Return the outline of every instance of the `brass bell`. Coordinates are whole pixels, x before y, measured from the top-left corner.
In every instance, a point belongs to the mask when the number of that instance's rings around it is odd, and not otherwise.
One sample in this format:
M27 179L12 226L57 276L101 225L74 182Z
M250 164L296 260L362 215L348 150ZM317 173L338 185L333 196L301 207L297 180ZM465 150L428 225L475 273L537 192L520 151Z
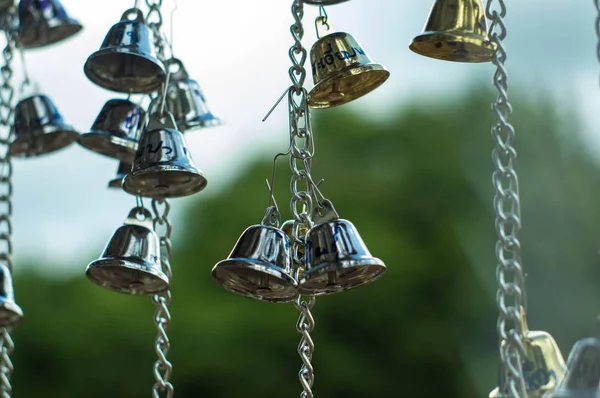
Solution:
M304 3L317 6L328 6L337 4L342 3L347 1L349 0L303 0L303 4Z
M169 279L163 272L161 268L159 239L153 229L152 216L146 208L137 207L132 209L123 226L118 228L108 243L101 258L89 264L86 270L86 277L96 284L110 290L131 295L148 295L160 293L169 289ZM142 216L143 220L139 220L138 216Z
M525 358L521 358L522 367L528 398L542 398L544 394L555 389L564 378L566 371L566 365L560 350L554 339L549 333L542 331L530 331L527 326L525 312L521 307L521 316L523 327L524 345L526 354ZM489 395L490 398L509 398L513 396L506 389L506 372L500 373L500 380L499 387L493 390Z
M136 155L132 171L124 178L123 189L127 192L135 196L170 198L189 196L202 190L207 186L207 181L200 170L195 167L183 135L177 128L172 115L167 113L162 115L155 113L150 118L149 126L142 135Z
M600 397L599 382L600 384L600 340L597 338L589 338L578 341L574 346L570 353L567 365L567 374L563 381L554 391L550 391L544 395L544 398L596 398Z
M315 224L309 231L306 237L306 248L305 267L303 276L299 282L299 290L301 295L312 296L332 294L356 288L375 281L385 273L386 267L382 260L372 256L353 224L346 220L340 219L331 202L326 200L319 202L319 206L315 206L315 213L313 217Z
M415 53L429 57L450 61L463 62L490 62L494 55L496 50L496 44L491 42L487 33L487 26L484 9L481 0L436 0L431 11L423 32L412 40L409 47Z
M308 102L310 107L320 109L329 108L345 104L361 97L372 91L381 85L389 78L390 74L382 65L374 64L367 54L353 36L347 33L326 33L333 30L331 23L324 17L318 17L316 23L320 38L313 46L311 50L311 58L312 70L315 87L310 91Z
M178 59L173 58L166 62L167 68L178 68L171 72L166 100L167 108L174 116L179 129L181 132L198 128L205 128L222 124L221 120L213 115L208 108L207 103L198 83L194 80L190 78L182 62Z
M163 64L157 57L153 43L152 34L144 19L141 10L135 8L125 11L120 21L112 27L106 36L100 50L92 54L87 60L84 67L85 74L91 81L99 86L112 91L128 93L148 93L158 90L164 83L166 79L166 72Z
M7 265L1 263L0 268L0 327L16 327L23 321L23 310L16 304L15 300L12 274Z
M91 128L91 132L83 134L79 137L79 144L86 148L103 155L128 161L133 162L138 146L138 141L144 126L145 111L138 105L128 100L122 99L113 99L106 103Z
M111 188L117 188L121 189L122 187L122 183L125 176L131 171L132 167L132 163L129 163L125 161L121 161L119 164L117 172L115 178L110 181L109 182L108 187Z
M53 102L50 98L44 95L34 95L20 101L15 107L14 126L15 140L11 143L9 151L12 157L27 157L45 154L61 149L73 143L77 140L79 135L72 126L66 124Z
M72 18L67 14L59 0L21 0L18 5L19 25L19 36L18 41L25 49L29 49L47 46L61 41L71 37L80 31L83 27L78 21Z
M290 255L290 242L286 234L270 221L272 216L280 217L275 207L270 207L261 224L252 226L244 231L227 259L216 264L212 271L212 277L228 291L251 299L276 303L283 303L292 301L298 296L297 283L292 274L292 261Z

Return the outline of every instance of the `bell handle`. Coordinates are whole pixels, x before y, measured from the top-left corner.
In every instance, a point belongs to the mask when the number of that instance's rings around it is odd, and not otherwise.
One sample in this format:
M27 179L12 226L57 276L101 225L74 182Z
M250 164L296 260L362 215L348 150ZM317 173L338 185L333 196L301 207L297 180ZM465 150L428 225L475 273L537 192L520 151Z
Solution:
M326 16L320 16L316 18L315 23L316 30L317 34L317 38L319 39L332 33L336 31L333 25Z
M134 225L144 227L153 230L153 224L152 215L149 210L143 207L138 207L133 208L130 212L127 218L124 223L124 225ZM141 220L137 217L141 214L145 219Z
M170 58L164 62L166 67L168 71L171 76L171 82L180 80L184 80L189 79L189 75L183 63L180 59L176 58ZM172 67L175 68L173 71Z
M152 131L158 129L172 129L177 130L177 126L174 118L172 114L168 112L165 112L162 114L158 112L153 112L150 117L147 129L147 131Z
M328 199L324 199L317 202L317 204L314 208L313 213L313 219L316 224L320 223L333 221L339 219L340 217L338 213L335 209L332 202Z
M274 228L279 228L279 227L281 223L281 217L279 212L276 206L270 206L266 211L265 215L262 220L261 224L267 226L276 227Z
M143 14L141 10L137 8L130 8L124 12L121 18L121 21L129 21L133 22L144 23L145 22ZM135 19L131 19L130 16L132 15L135 14Z

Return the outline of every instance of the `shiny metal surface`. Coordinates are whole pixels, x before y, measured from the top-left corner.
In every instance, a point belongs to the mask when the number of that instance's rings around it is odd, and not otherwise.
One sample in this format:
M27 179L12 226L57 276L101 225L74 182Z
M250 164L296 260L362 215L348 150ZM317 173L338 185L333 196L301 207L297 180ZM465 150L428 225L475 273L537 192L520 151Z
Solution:
M319 204L323 208L324 215L320 216L316 207L314 217L316 225L310 229L306 237L306 256L304 274L299 283L299 290L301 295L314 296L332 294L356 288L373 282L385 273L386 267L382 260L372 256L355 227L351 222L339 218L330 201L324 201Z
M414 38L408 47L414 52L425 56L443 60L461 62L490 62L497 47L488 37L485 13L481 0L436 0L431 11L422 34Z
M145 111L138 105L128 100L122 99L111 99L104 106L91 128L91 132L83 134L79 137L79 144L86 148L103 155L126 161L132 163L138 148L138 141L144 127L145 117Z
M174 115L179 130L183 132L194 129L221 125L222 121L213 115L209 109L203 93L197 81L191 79L182 62L178 59L171 59L166 62L167 67L176 70L171 75L166 97L167 109Z
M117 172L115 178L109 181L108 188L115 188L122 189L122 185L124 177L130 172L133 166L132 163L121 161L119 164Z
M311 5L320 6L327 6L334 5L345 2L350 0L303 0L303 3Z
M294 228L295 220L288 220L282 224L281 229L288 237L291 243L294 241ZM297 235L298 238L305 242L305 238L308 232L309 228L305 225L299 225L299 229ZM297 245L296 249L297 251L297 258L304 258L305 249L305 245ZM302 272L296 276L301 279L303 273L303 269Z
M124 190L130 194L147 197L170 198L188 196L201 191L207 186L207 180L195 166L182 133L178 131L172 116L168 114L161 116L157 114L152 114L148 128L141 137L132 172L125 177L123 185Z
M92 54L87 60L84 66L84 71L89 80L99 86L112 91L127 93L149 93L160 89L166 79L166 73L163 63L158 59L153 42L152 34L144 19L143 15L139 9L128 9L123 15L120 21L111 28L105 38L99 51Z
M23 310L16 304L15 299L13 285L13 280L10 269L4 264L0 264L0 327L16 327L23 321Z
M310 56L315 87L310 91L308 102L310 107L320 109L329 108L345 104L366 95L380 86L389 78L390 74L382 65L373 63L367 54L353 36L347 33L340 32L327 35L318 40L312 47ZM317 24L324 23L324 17L319 17Z
M577 342L574 346L569 356L567 368L567 374L563 381L556 390L551 391L544 395L544 398L600 398L600 391L599 387L600 379L600 340L597 338L588 338Z
M86 270L86 275L92 282L109 290L132 295L148 295L163 292L169 288L169 278L161 271L159 238L153 229L152 216L149 211L143 208L137 207L132 210L122 226L117 229L108 243L100 259L89 264ZM137 218L142 215L143 221Z
M18 5L19 25L19 42L27 49L39 48L51 45L67 39L81 31L83 27L79 22L68 15L59 0L21 0Z
M297 296L297 282L292 276L292 266L290 254L290 242L286 234L274 227L263 225L254 225L244 231L227 259L216 264L212 271L213 278L227 290L231 292L251 299L276 303L292 302Z
M50 153L64 148L73 143L78 139L79 135L71 125L66 124L61 115L50 98L44 95L35 95L21 101L16 105L14 126L15 140L11 143L10 150L11 156L18 157L26 157L37 156Z
M6 11L15 4L15 0L0 0L0 13Z

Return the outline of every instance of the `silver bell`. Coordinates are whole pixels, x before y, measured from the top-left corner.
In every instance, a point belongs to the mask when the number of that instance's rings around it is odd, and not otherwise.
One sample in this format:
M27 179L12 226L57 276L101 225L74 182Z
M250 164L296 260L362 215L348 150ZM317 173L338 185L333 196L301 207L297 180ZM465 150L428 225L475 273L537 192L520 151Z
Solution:
M113 99L106 103L95 121L89 133L82 134L79 138L79 144L86 148L103 155L124 160L132 163L138 147L138 141L144 126L145 111L138 105L128 100L122 99Z
M21 0L18 7L19 21L19 43L26 49L38 48L50 45L69 38L79 32L83 27L78 21L72 18L67 14L59 0Z
M1 263L0 268L0 327L16 327L23 321L23 311L15 302L12 274L7 265Z
M127 162L121 161L119 164L117 172L115 178L110 181L109 182L108 187L111 188L115 188L122 189L122 184L123 180L127 174L131 171L132 167L132 164Z
M15 157L27 157L45 154L61 149L73 143L78 139L79 135L72 126L66 124L53 102L50 98L44 95L35 95L21 101L16 105L14 126L15 140L11 143L9 153Z
M167 108L174 116L179 129L183 132L194 129L215 126L222 124L221 120L214 116L210 111L208 107L203 93L197 81L191 79L182 62L178 59L173 58L166 62L167 68L177 68L171 75L166 98Z
M84 67L84 71L89 80L99 86L112 91L127 93L149 93L158 90L164 83L166 79L166 72L163 64L158 58L153 43L152 34L144 19L141 10L135 8L125 11L120 21L112 27L106 36L100 50L92 54L87 60Z
M168 114L161 115L157 113L151 116L148 127L141 137L133 168L131 172L124 178L123 189L127 192L135 196L170 198L189 196L202 190L207 186L207 181L200 170L195 167L183 135L177 128L172 115Z
M251 299L276 303L283 303L292 301L298 296L297 283L292 274L292 262L290 254L290 242L286 234L271 222L271 217L279 217L276 207L270 207L261 225L252 226L245 230L239 239L227 259L216 264L212 271L212 277L228 291Z
M372 256L353 224L348 221L340 219L331 202L324 199L315 209L315 214L313 215L316 225L309 230L306 239L306 249L305 268L299 284L300 295L312 296L332 294L356 288L372 282L381 277L387 271L383 261ZM323 211L323 216L319 211L320 206Z
M119 227L107 245L101 258L89 264L86 270L86 276L94 283L112 291L134 295L149 295L163 292L169 289L169 279L163 272L161 268L159 239L153 229L152 216L146 208L137 207L132 209L123 226ZM139 215L143 216L143 220L138 219Z

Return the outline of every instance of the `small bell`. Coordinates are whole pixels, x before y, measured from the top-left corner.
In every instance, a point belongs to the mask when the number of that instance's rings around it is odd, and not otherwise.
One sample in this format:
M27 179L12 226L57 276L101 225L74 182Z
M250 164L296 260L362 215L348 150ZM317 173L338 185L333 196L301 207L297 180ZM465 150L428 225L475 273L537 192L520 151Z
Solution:
M87 60L84 67L84 71L89 80L101 87L113 91L127 93L148 93L158 90L164 83L166 79L166 72L163 64L157 57L152 39L152 34L144 19L141 10L135 8L125 11L120 21L112 27L106 36L100 50L92 54Z
M564 378L566 370L566 366L560 350L554 339L549 333L541 331L530 331L527 326L525 312L521 307L521 316L523 327L524 345L526 354L525 358L521 358L522 367L528 398L543 398L544 394L555 389ZM500 379L500 386L492 391L489 395L490 398L509 398L513 396L505 391L505 385L506 375L501 372Z
M16 138L11 144L9 151L12 157L28 157L46 154L63 148L77 141L79 135L72 126L66 124L53 102L50 98L44 95L34 95L19 102L15 108L15 114L14 131Z
M18 7L19 21L19 43L26 49L32 49L47 46L69 38L77 33L83 28L81 24L67 14L59 0L21 0Z
M109 182L108 187L111 188L115 188L122 189L122 183L125 176L130 172L132 168L132 164L124 161L120 161L117 172L116 177Z
M412 40L409 47L415 53L429 57L450 61L463 62L490 62L495 53L496 45L489 40L484 8L481 0L436 0L431 11L423 33Z
M317 6L328 6L337 4L342 3L347 1L349 0L303 0L303 4L304 3Z
M314 216L315 224L309 231L306 237L306 248L305 267L303 276L299 282L299 290L301 295L312 296L332 294L356 288L375 281L385 273L386 267L381 260L372 256L353 224L348 221L340 219L331 202L325 199L316 207ZM319 206L325 214L321 215Z
M189 75L185 69L182 62L178 59L172 59L166 62L168 68L175 67L178 69L171 74L166 99L167 108L174 116L178 126L179 130L183 132L194 129L222 125L221 120L214 116L210 111L208 107L204 96L197 81L190 79Z
M308 103L310 107L320 109L329 108L345 104L361 97L372 91L381 85L389 78L390 74L382 65L374 64L366 53L352 35L340 32L327 34L334 29L326 17L318 17L316 23L320 38L313 46L311 50L311 60L313 76L315 87L310 91Z
M228 258L216 264L212 271L212 277L228 291L251 299L276 303L283 303L292 301L298 296L296 280L292 277L292 264L290 254L290 242L286 234L281 230L277 228L279 214L275 207L269 207L261 225L253 225L244 231ZM277 218L277 222L272 223L272 217Z
M23 321L23 310L16 304L14 295L13 280L11 272L6 265L2 264L0 267L0 327L16 327Z
M169 289L169 279L163 272L161 268L159 239L153 229L152 216L146 208L137 207L132 209L123 226L118 228L107 245L101 258L89 264L86 270L86 275L92 282L109 290L132 295L148 295L160 293ZM139 221L140 214L144 219Z
M156 113L151 116L148 128L142 135L132 171L124 178L123 189L127 192L135 196L170 198L189 196L202 190L207 186L207 181L200 170L195 167L182 133L178 131L172 115L168 114L161 115Z
M82 134L79 138L80 145L97 153L107 156L133 162L138 146L139 137L143 129L145 112L140 106L128 100L120 99L113 99L106 103L94 123L89 133Z

